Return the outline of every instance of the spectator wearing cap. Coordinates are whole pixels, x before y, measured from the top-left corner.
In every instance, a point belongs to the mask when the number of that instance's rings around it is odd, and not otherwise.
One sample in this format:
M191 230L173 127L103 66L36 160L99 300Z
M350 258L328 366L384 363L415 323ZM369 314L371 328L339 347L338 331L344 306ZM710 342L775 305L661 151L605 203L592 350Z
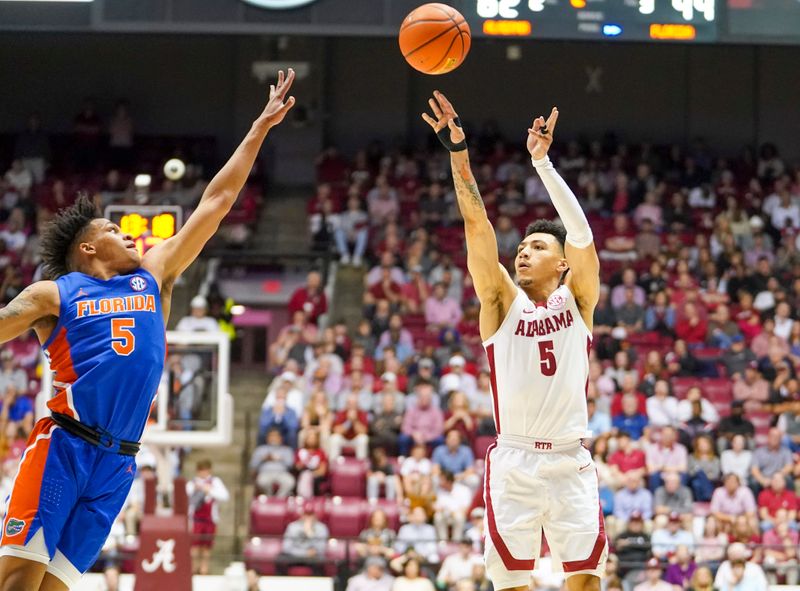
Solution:
M697 569L697 565L688 546L682 545L678 545L667 569L664 577L665 581L679 588L684 589L688 587L694 574Z
M304 407L304 396L302 391L298 385L300 380L295 372L289 371L284 371L280 376L273 381L262 405L262 411L273 406L280 394L286 400L286 406L292 410L298 418L302 416Z
M755 361L748 364L742 377L734 377L733 394L734 399L745 403L745 408L747 411L756 410L769 399L769 383L763 378L758 370L758 365Z
M627 431L621 430L617 436L617 450L608 457L608 463L611 468L617 472L619 476L632 472L640 478L644 476L646 472L646 460L644 452L634 446L631 436Z
M5 393L9 385L13 385L17 392L27 392L28 380L26 372L18 366L11 349L4 349L0 354L0 361L2 364L0 367L0 393Z
M744 544L734 543L728 547L727 554L728 559L722 563L717 571L714 581L714 587L719 591L768 591L768 582L762 568L754 562L749 560L750 552Z
M621 403L622 409L622 413L612 418L612 426L619 431L624 431L629 434L632 439L637 441L641 438L648 423L647 417L639 411L639 402L636 394L628 392L622 395Z
M465 537L471 541L473 550L482 554L483 545L483 541L485 537L485 520L484 522L485 510L483 507L474 507L469 514L469 521L465 533Z
M730 348L723 352L721 359L722 364L724 365L729 376L734 376L743 374L747 366L752 362L756 362L756 357L752 350L746 346L745 338L740 333L731 337L731 341Z
M207 315L208 307L207 299L201 295L195 295L190 302L190 315L186 316L179 321L175 329L180 332L208 332L215 333L220 331L219 325L217 320Z
M653 515L653 494L643 486L641 476L634 471L625 474L624 479L624 487L617 491L614 496L614 511L613 515L617 523L616 528L618 532L625 526L634 512L641 514L642 518L648 521L652 519Z
M483 557L473 549L472 541L466 537L459 540L459 546L457 552L449 556L443 561L436 579L437 586L442 589L448 589L454 586L458 582L462 580L471 578L473 570L476 565L482 564Z
M651 543L650 536L644 529L644 523L642 513L638 511L633 511L630 516L625 528L614 540L615 552L620 562L619 573L623 578L629 573L636 570L638 566L645 563L651 555Z
M385 371L380 378L380 388L372 398L372 407L371 411L374 413L383 406L382 398L388 395L392 397L394 401L394 409L402 413L413 404L410 396L407 398L398 386L398 375L391 371Z
M635 586L633 591L674 591L673 586L662 579L662 569L661 564L658 558L653 557L646 562L645 569L645 580L641 583Z
M301 310L306 313L308 322L317 325L319 317L327 312L327 299L323 289L322 280L322 275L317 271L312 271L308 273L305 286L299 287L295 290L290 299L288 306L289 313L293 314L297 311Z
M654 512L657 516L660 515L666 516L676 514L685 520L691 521L694 507L692 492L688 487L681 484L680 476L674 472L669 472L664 474L663 480L664 484L656 489L654 496Z
M455 481L454 474L444 469L439 475L434 508L434 522L439 540L458 540L462 539L468 512L473 496L472 492L464 483ZM452 527L452 538L449 532Z
M382 447L388 451L391 455L397 455L398 440L403 419L403 415L395 406L395 398L391 393L378 394L381 403L380 407L374 414L369 424L369 436L372 447Z
M649 489L654 490L663 484L663 475L667 473L677 473L683 482L687 479L688 461L688 454L685 446L677 441L677 431L672 427L666 426L661 431L661 437L659 443L647 446L646 453L647 469L649 476Z
M395 579L387 571L387 564L384 558L377 556L370 556L365 561L363 571L350 579L347 586L346 591L392 591L393 584Z
M369 419L366 413L359 409L357 396L351 393L347 398L345 408L336 414L330 439L330 460L335 461L341 454L342 447L354 448L357 459L367 459L369 443L368 430Z
M458 299L448 296L445 284L440 282L435 285L432 294L425 300L425 319L429 330L436 332L444 328L455 328L463 316L462 308Z
M463 442L460 432L456 429L450 429L446 435L445 442L435 448L432 456L433 474L437 475L447 472L453 475L456 481L462 482L473 489L477 487L479 479L474 469L474 456L471 448Z
M411 510L407 523L400 527L395 544L395 551L401 554L406 553L409 549L413 549L414 553L429 563L439 563L439 558L436 529L427 522L427 515L424 508L418 506Z
M291 493L295 484L295 478L290 472L294 464L294 452L291 447L285 445L279 429L273 428L268 431L265 442L254 449L249 466L259 490L271 496L273 492L273 486L277 486L277 490L274 494L279 498L287 498Z
M780 473L774 473L770 480L769 487L764 488L758 495L758 510L761 523L761 530L766 531L773 528L776 524L777 516L779 511L784 511L786 519L790 522L795 522L800 504L795 493L786 487L786 478Z
M283 536L282 552L275 558L276 570L279 575L285 576L289 568L293 566L309 566L316 576L323 576L323 569L325 558L326 544L329 537L329 531L326 525L317 519L313 503L307 500L303 504L301 517L288 525Z
M730 527L738 515L745 515L751 522L756 523L756 503L752 491L747 487L741 484L739 477L732 472L724 476L722 485L714 491L710 504L710 511L725 529Z
M745 441L745 448L751 447L751 443L755 435L755 428L752 422L745 417L744 410L744 402L734 400L731 404L731 411L729 415L721 419L718 425L717 430L718 437L717 442L717 446L718 450L724 450L733 444L733 439L738 435L742 436ZM724 468L722 472L727 472Z
M416 403L409 406L405 413L398 441L400 455L407 455L413 443L420 443L432 446L439 445L443 440L443 433L444 417L440 408L433 404L433 394L431 388L418 389L418 397Z
M666 526L654 530L651 538L653 554L662 559L675 552L676 548L680 545L685 545L690 549L694 549L694 539L692 533L683 527L683 518L677 511L669 514L667 521Z
M450 372L441 377L440 384L440 394L443 396L448 396L450 392L457 390L465 393L469 399L474 397L477 386L476 378L465 370L466 360L462 355L454 355L449 360L449 364Z
M413 390L419 382L423 382L432 384L434 389L438 391L438 385L439 379L437 375L436 365L433 359L429 357L423 357L417 362L415 371L409 381L409 387Z
M786 447L782 445L782 432L776 427L771 427L767 436L767 445L758 447L754 452L751 469L751 486L759 488L768 487L773 475L779 474L786 478L790 478L794 467L792 452Z
M402 315L394 313L390 316L388 329L381 334L375 353L375 359L379 361L384 359L384 352L387 347L392 347L399 361L404 363L413 356L415 351L413 338L410 332L403 326Z

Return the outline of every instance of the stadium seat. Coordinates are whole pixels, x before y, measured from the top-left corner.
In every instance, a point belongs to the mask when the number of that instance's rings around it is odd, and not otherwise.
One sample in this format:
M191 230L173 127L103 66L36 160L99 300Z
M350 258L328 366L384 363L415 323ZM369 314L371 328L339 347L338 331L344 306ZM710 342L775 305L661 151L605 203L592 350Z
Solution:
M475 458L485 458L488 447L495 441L495 436L479 436L475 438L473 446L473 450Z
M272 575L276 574L275 563L275 558L280 554L282 547L282 538L263 538L255 537L246 542L243 550L244 560L246 568L254 570L261 575Z
M713 403L718 402L728 404L732 401L733 396L732 389L732 383L729 379L723 378L711 378L702 380L701 387L703 392L703 396Z
M331 472L331 491L334 496L364 498L366 486L366 465L363 461L352 458L339 457L332 465Z
M250 514L250 533L254 535L282 535L289 521L290 515L287 499L278 498L261 495L251 501Z
M701 385L701 380L696 377L675 377L671 379L672 390L676 398L680 399L684 399L688 390L692 387Z
M350 498L334 497L327 500L326 507L327 508L329 533L332 538L356 538L365 527L365 512L364 508L365 500Z

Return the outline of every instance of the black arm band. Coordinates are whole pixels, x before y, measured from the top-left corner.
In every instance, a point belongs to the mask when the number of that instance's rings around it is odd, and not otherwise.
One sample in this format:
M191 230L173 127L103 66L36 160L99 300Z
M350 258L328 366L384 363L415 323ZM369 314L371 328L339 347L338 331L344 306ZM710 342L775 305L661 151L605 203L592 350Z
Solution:
M450 131L449 126L446 126L437 133L437 137L446 149L451 152L456 152L468 149L467 148L466 139L454 144L450 138ZM452 120L457 127L461 128L460 118L456 117Z

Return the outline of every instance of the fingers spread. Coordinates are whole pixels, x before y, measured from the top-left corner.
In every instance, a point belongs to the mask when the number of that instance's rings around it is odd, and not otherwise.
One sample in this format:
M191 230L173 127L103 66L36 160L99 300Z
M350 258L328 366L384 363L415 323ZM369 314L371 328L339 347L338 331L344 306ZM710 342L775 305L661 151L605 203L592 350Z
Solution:
M455 111L452 105L446 97L442 93L438 91L434 91L434 95L443 109L453 113L455 116Z
M559 113L556 107L553 107L550 116L548 117L547 124L548 129L552 132L554 131L558 119Z
M442 111L437 101L433 99L429 99L429 105L437 119L441 118L442 116Z
M434 128L436 127L437 122L426 113L422 113L422 117L424 121Z

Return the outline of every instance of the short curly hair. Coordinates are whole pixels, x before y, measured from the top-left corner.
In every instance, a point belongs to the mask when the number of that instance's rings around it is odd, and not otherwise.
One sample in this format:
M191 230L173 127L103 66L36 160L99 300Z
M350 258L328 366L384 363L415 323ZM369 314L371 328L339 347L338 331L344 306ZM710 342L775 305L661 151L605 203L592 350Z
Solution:
M534 233L540 233L551 234L557 239L563 251L566 240L566 229L559 223L551 220L539 219L529 224L526 229L525 236L526 237Z
M43 273L46 278L54 280L71 272L70 256L73 245L82 236L93 220L101 217L93 201L85 194L80 194L74 204L59 211L53 220L48 224L41 237L41 254L43 265Z

